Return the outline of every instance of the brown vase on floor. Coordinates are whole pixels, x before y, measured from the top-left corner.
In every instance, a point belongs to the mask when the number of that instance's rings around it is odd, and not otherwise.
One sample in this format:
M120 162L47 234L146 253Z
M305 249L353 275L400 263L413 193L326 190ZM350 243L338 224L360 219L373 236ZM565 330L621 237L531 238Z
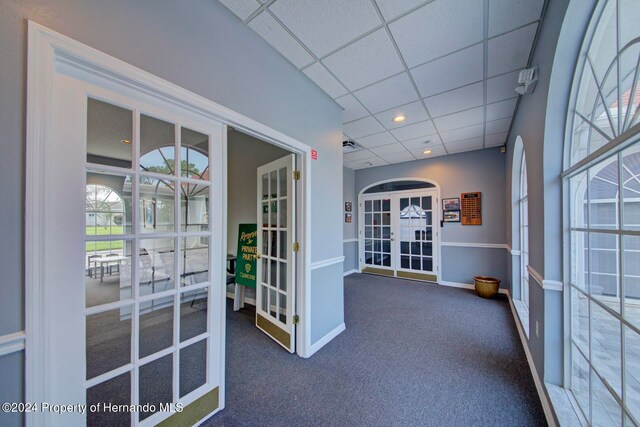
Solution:
M475 289L478 296L485 298L493 298L497 295L499 288L500 280L492 277L482 276L475 276L474 279Z

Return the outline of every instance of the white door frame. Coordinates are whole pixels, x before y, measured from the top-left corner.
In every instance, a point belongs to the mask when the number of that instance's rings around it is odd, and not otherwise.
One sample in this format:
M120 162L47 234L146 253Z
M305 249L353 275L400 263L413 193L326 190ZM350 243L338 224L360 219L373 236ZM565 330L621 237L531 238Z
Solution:
M358 269L361 273L364 266L364 210L361 205L364 197L369 195L364 193L369 189L375 186L386 183L404 181L417 181L431 184L435 187L426 189L428 190L435 191L437 197L433 209L433 228L438 234L437 243L435 248L437 259L437 270L438 284L442 284L442 272L441 243L442 239L440 223L441 217L441 210L440 206L441 200L441 188L436 181L428 179L416 177L402 177L377 181L366 186L359 191L358 196L358 243L359 247L358 254ZM402 190L394 192L383 192L379 193L381 196L414 192L421 190ZM375 196L377 193L371 193L370 196Z
M212 101L29 20L28 28L27 102L25 226L25 333L26 337L25 388L25 402L51 402L47 379L49 374L45 361L49 346L48 338L49 318L47 308L47 290L50 280L47 273L53 266L46 250L49 240L47 232L52 226L45 215L51 202L50 197L45 190L47 154L52 141L51 131L53 84L57 64L64 63L67 68L74 68L144 92L150 96L215 120L296 154L298 167L301 172L300 193L296 208L299 213L296 224L301 245L297 260L298 271L296 280L299 284L296 306L299 319L296 347L300 356L307 357L311 354L310 332L311 200L311 147L299 141ZM219 411L225 407L225 358L223 350L220 360L220 378ZM226 211L227 189L225 160L223 164L223 197L224 203L222 239L226 253ZM221 336L224 344L225 335L226 289L221 285ZM42 412L26 414L27 425L43 425ZM220 259L220 272L226 272L226 259ZM223 154L226 159L226 132L223 132ZM219 277L220 283L226 283L226 277Z

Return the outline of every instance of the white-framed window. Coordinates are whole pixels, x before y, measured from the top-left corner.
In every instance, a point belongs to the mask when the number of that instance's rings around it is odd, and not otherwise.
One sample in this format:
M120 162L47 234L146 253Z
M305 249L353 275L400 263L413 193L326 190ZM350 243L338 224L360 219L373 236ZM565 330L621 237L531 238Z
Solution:
M563 174L565 212L568 218L565 257L570 339L568 345L568 387L589 425L638 425L640 420L640 107L640 4L637 0L600 0L596 6L584 39L575 74L567 121L565 170Z
M529 301L529 275L527 267L529 263L529 236L528 203L527 169L526 164L526 156L523 148L521 163L519 195L518 201L520 218L520 264L520 299L525 312L528 313Z

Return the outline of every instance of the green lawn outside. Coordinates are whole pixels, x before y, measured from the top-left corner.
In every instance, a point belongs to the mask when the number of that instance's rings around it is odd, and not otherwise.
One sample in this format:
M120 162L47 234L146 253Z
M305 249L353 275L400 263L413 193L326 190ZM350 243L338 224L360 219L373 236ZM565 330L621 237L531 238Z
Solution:
M124 242L121 240L116 240L112 241L108 241L86 242L86 252L103 251L122 249ZM123 234L124 230L125 229L121 226L103 227L99 226L86 226L86 233L87 237L99 235L99 236L114 235L114 236Z

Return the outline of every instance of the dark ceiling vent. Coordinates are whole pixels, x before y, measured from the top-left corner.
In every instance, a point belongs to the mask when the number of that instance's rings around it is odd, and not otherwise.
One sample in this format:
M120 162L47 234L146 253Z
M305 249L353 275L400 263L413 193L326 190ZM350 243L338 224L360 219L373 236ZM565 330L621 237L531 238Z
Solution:
M352 140L344 140L343 143L343 153L346 153L359 150L363 148L363 147Z

